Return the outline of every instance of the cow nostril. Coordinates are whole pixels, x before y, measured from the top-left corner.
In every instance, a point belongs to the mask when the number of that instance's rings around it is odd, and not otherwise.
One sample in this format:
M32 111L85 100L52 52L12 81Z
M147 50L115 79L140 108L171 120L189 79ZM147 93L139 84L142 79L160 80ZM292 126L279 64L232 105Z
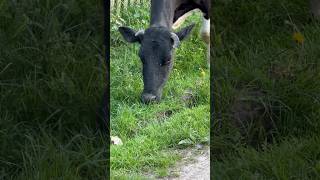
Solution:
M142 99L143 103L147 103L154 102L157 98L155 95L151 94L142 94Z

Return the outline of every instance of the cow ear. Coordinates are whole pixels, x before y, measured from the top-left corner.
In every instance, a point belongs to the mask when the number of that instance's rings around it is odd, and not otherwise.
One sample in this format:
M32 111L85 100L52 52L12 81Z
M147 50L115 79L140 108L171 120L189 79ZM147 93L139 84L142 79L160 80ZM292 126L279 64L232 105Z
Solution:
M195 25L194 23L182 29L178 32L176 33L179 38L180 42L181 41L187 37L190 33Z
M118 29L121 34L126 41L132 43L136 42L140 42L143 35L143 32L141 31L136 32L136 31L128 27L119 27Z

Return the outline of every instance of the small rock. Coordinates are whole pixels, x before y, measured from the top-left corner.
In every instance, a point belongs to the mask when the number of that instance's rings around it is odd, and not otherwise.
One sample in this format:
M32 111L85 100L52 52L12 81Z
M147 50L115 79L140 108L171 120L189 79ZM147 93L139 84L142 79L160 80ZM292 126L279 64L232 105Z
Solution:
M121 139L117 136L111 136L111 144L116 145L123 145L123 143Z
M188 89L184 91L184 94L181 98L183 102L184 102L187 107L191 107L195 105L196 101L195 103L195 96L192 90L190 89Z
M204 146L201 144L196 144L196 147L198 150L203 148Z

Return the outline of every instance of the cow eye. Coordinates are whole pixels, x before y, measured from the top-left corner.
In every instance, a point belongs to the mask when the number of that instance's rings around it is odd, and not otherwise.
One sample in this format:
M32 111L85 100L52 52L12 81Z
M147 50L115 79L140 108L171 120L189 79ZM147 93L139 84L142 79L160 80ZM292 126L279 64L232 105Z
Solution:
M169 65L171 61L171 58L167 58L163 61L162 65Z

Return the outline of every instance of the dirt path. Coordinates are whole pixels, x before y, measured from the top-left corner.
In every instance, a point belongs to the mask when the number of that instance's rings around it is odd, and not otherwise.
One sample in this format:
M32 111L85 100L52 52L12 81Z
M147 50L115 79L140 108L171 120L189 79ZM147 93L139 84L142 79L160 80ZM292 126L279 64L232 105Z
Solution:
M177 164L170 172L170 176L162 179L169 180L210 180L210 152L209 147L207 147L197 150L187 150L183 153L183 157L182 161Z

